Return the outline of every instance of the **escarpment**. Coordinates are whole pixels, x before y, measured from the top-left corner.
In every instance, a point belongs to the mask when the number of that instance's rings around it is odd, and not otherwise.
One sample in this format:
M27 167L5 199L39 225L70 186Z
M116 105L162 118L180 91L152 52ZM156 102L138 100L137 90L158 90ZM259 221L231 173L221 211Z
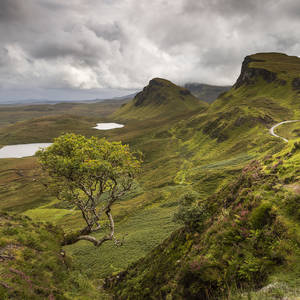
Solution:
M264 80L268 83L270 83L276 80L277 76L277 74L266 69L260 68L254 68L249 65L253 62L263 62L263 60L261 60L255 59L250 56L246 56L242 64L241 73L236 82L234 86L236 90L244 84L248 85L250 84L254 84L258 77L262 76Z

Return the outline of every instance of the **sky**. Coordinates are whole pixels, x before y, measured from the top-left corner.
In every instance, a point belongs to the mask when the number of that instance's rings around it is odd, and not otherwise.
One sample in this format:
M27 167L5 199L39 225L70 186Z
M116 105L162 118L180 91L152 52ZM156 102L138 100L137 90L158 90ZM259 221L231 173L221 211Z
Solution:
M192 82L220 85L233 85L239 74L244 56L260 52L279 52L300 57L300 0L67 0L0 0L0 102L6 102L26 99L81 100L101 99L131 94L142 89L154 77L165 78L179 85Z

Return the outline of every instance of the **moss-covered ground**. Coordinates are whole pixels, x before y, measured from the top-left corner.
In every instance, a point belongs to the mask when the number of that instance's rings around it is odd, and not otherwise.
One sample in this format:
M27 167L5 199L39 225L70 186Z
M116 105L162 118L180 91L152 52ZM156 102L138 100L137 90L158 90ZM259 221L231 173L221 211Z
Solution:
M61 248L60 243L63 238L63 231L58 227L50 223L32 221L31 219L27 217L0 212L0 299L20 299L24 300L49 299L53 300L58 299L64 300L71 299L110 299L106 294L96 289L96 285L101 286L101 281L93 281L84 274L73 264L69 254L68 254Z

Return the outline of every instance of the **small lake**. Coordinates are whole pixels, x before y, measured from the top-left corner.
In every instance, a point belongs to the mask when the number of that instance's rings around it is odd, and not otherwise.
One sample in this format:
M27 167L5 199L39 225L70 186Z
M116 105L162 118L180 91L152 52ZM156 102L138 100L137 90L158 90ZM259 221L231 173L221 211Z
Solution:
M3 158L20 158L29 156L33 156L37 150L39 150L40 147L43 148L47 147L51 145L51 143L35 143L33 144L24 144L5 146L4 147L0 149L0 159ZM97 127L91 127L94 129L103 130L107 130L124 127L124 125L115 123L97 123Z
M104 130L108 130L113 129L120 128L124 127L124 125L115 123L97 123L97 126L96 127L92 127L93 129Z
M24 144L5 146L0 149L0 158L20 158L29 156L33 156L37 150L39 150L40 147L43 148L47 147L51 145L51 143L35 143L33 144Z

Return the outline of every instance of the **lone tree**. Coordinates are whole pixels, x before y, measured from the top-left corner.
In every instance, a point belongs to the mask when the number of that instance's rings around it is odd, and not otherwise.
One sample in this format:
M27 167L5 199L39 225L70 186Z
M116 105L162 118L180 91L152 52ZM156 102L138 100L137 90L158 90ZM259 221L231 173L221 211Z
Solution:
M93 137L89 139L81 135L69 134L65 134L53 140L53 144L36 152L38 160L45 172L42 181L50 193L62 200L66 200L74 204L80 209L87 226L66 236L63 245L73 244L80 240L86 240L91 242L96 246L100 246L103 242L114 239L116 245L121 244L114 236L114 221L111 212L111 208L114 203L124 195L126 191L130 190L136 174L140 171L141 160L133 156L129 151L128 145L122 145L121 142L109 142L104 139L100 139ZM102 229L100 222L106 214L110 231L110 233L98 240L89 234Z

